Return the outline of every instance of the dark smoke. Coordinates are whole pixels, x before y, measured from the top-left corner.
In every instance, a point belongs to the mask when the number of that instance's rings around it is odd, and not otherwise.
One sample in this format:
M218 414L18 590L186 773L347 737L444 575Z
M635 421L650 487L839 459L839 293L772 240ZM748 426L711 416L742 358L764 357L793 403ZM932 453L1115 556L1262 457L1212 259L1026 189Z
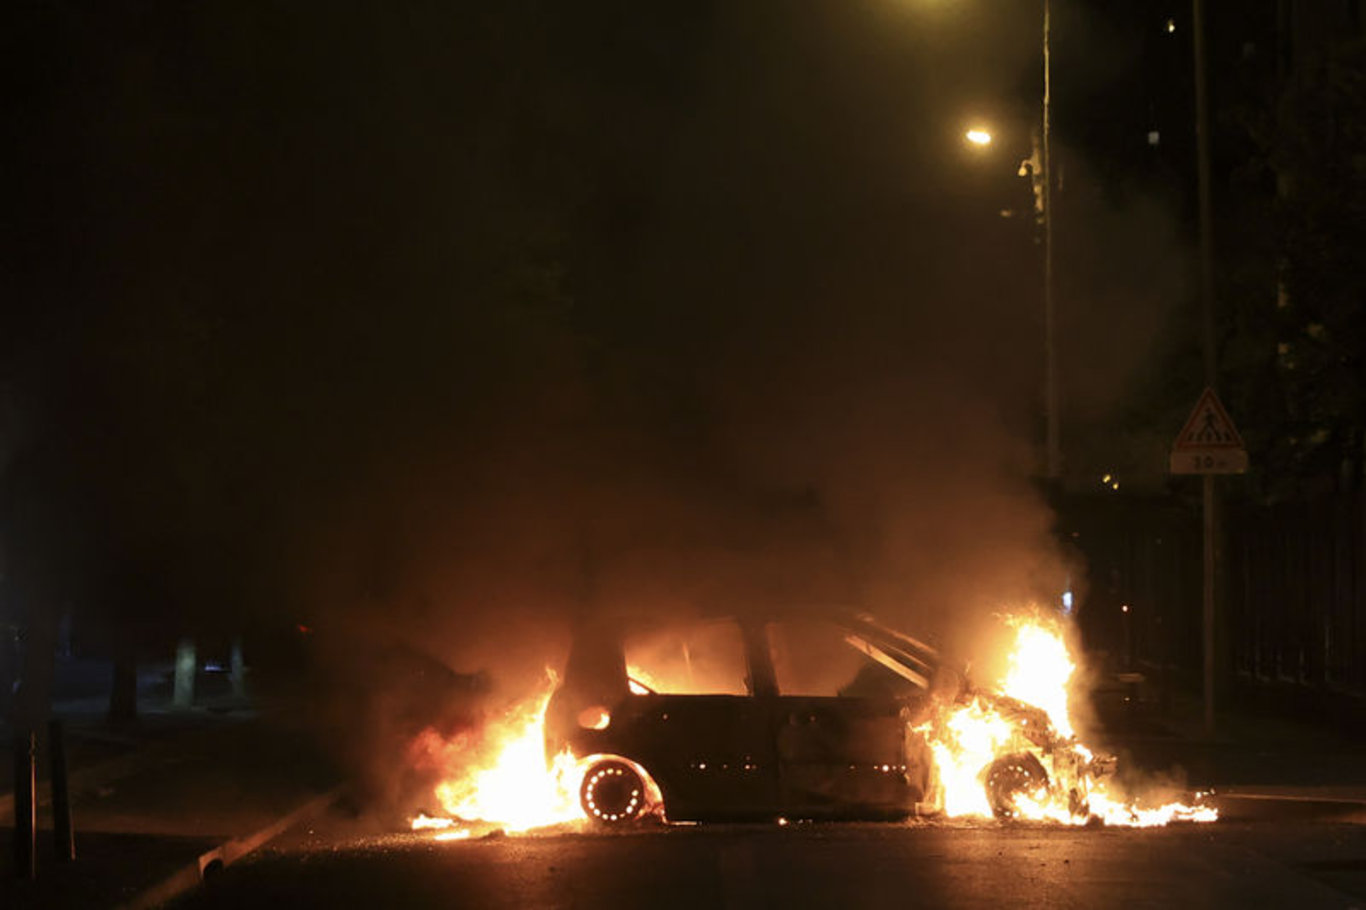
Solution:
M784 9L749 4L721 9L655 66L675 66L665 109L645 115L656 134L612 140L636 158L629 173L602 173L595 192L634 213L629 239L596 220L570 226L604 233L578 244L567 275L569 315L554 343L568 353L553 371L498 403L499 421L461 438L398 439L345 492L320 508L313 549L343 570L304 573L321 609L354 603L464 668L516 665L515 677L552 663L573 618L588 610L665 615L743 611L792 602L853 604L970 654L992 611L1057 594L1067 576L1080 585L1084 570L1052 543L1053 517L1028 477L1037 470L1041 373L1040 281L1027 182L1013 174L1029 138L1007 135L992 161L972 161L958 145L959 110L993 108L1008 126L1028 125L1036 102L1037 48L1026 39L1032 13L1018 12L988 25L961 12L896 13L829 5L801 18ZM1069 234L1063 342L1068 415L1085 420L1124 393L1173 299L1174 233L1157 205L1104 198L1074 154L1061 207L1088 230ZM597 96L605 119L627 101Z
M560 663L574 621L595 612L671 617L819 603L857 607L971 657L997 609L1052 596L1084 570L1052 540L1053 516L1036 485L1043 363L1039 259L1028 182L1015 176L1039 102L1037 12L1030 3L880 1L863 3L497 4L473 15L444 4L415 4L404 17L323 7L295 12L238 5L135 16L101 10L42 25L44 59L77 61L52 77L40 126L80 181L51 178L31 191L55 253L24 266L36 302L20 323L32 347L13 362L24 390L80 364L56 395L62 416L91 431L95 484L120 485L105 517L120 534L153 489L177 522L214 516L201 551L224 554L172 601L241 596L243 622L315 628L320 659L379 695L415 685L376 651L413 652L511 699ZM1126 392L1176 293L1177 243L1161 207L1089 191L1089 170L1074 156L1060 210L1076 225L1067 236L1061 344L1068 420L1101 415ZM126 552L177 565L178 534L156 513ZM986 155L970 155L959 138L970 117L993 117L1001 137ZM1080 49L1087 28L1074 4L1054 3ZM1092 457L1069 425L1077 463ZM1100 86L1104 69L1072 69ZM67 214L81 237L53 226Z

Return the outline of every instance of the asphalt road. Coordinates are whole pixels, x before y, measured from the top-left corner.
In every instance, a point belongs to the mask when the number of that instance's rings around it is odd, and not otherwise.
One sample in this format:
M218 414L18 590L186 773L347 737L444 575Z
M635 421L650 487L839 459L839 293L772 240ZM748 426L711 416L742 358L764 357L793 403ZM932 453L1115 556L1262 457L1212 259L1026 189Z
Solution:
M439 842L429 834L363 835L334 820L323 819L290 832L270 848L217 874L179 906L198 908L251 906L324 907L563 908L862 907L1010 908L1029 907L1366 907L1366 826L1314 820L1225 822L1136 830L1017 825L924 823L652 828L606 834L591 831Z

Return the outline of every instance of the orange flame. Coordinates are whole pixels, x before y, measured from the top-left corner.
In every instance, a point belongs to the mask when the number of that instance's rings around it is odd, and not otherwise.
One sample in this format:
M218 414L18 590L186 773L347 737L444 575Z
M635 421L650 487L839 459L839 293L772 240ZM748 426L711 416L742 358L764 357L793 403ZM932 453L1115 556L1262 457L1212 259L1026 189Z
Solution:
M1076 668L1059 627L1048 628L1038 619L1032 621L1022 617L1011 617L1006 620L1016 631L1015 646L1009 657L1009 668L1000 688L1003 694L1044 710L1059 737L1071 738L1074 734L1069 705L1069 684Z
M1008 669L998 691L1005 699L979 694L916 729L924 735L934 757L939 797L947 817L990 817L997 813L1032 820L1084 825L1094 819L1108 825L1153 826L1178 821L1214 822L1218 811L1210 807L1176 802L1147 808L1110 794L1104 769L1089 749L1077 740L1069 702L1069 686L1076 667L1059 622L1036 615L1007 617L1016 634ZM990 796L993 772L1008 780L1010 796L1006 810ZM1043 722L1033 711L1042 712Z
M517 832L585 819L577 797L583 768L567 750L547 766L544 743L544 713L556 680L551 673L549 682L542 693L516 705L485 728L480 746L463 737L443 741L433 730L424 731L413 750L443 763L447 774L434 790L447 818L420 815L411 822L413 830L441 829L440 840L458 839L463 836L450 831L453 826L483 824Z

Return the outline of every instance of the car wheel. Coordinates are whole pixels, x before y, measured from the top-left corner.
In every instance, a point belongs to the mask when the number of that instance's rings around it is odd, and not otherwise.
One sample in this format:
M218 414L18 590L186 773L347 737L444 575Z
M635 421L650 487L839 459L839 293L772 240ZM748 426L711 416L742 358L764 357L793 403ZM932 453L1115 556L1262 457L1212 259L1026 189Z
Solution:
M585 773L580 790L581 806L589 818L601 824L616 825L637 820L645 814L647 807L647 785L639 772L626 761L610 759L596 763Z
M999 819L1015 818L1019 815L1018 800L1021 796L1037 793L1048 788L1049 778L1046 770L1033 753L1022 752L998 758L989 765L985 775L985 788L989 803L995 816Z

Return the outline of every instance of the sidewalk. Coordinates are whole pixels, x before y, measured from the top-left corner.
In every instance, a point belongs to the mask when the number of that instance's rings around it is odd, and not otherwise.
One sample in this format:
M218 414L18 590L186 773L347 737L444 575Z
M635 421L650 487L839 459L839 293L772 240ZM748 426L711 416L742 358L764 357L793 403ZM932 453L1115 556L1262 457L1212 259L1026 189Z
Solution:
M14 878L11 731L0 727L5 747L0 759L6 772L0 782L0 907L114 907L133 902L179 874L182 885L197 883L201 867L228 864L305 808L320 809L319 797L334 791L336 775L311 739L279 711L260 711L240 702L212 698L191 710L173 712L165 701L152 696L141 702L139 721L128 729L110 729L94 705L61 702L53 712L66 723L76 848L76 862L58 864L53 851L45 746L40 746L38 874L33 882ZM162 898L173 896L173 888L161 892Z
M1110 717L1096 744L1119 756L1121 771L1169 778L1192 790L1213 791L1226 817L1321 816L1366 823L1366 733L1357 728L1335 726L1309 718L1298 718L1244 704L1225 705L1217 714L1213 736L1204 729L1203 702L1187 693L1172 692L1164 706L1149 691L1140 689L1131 710Z

